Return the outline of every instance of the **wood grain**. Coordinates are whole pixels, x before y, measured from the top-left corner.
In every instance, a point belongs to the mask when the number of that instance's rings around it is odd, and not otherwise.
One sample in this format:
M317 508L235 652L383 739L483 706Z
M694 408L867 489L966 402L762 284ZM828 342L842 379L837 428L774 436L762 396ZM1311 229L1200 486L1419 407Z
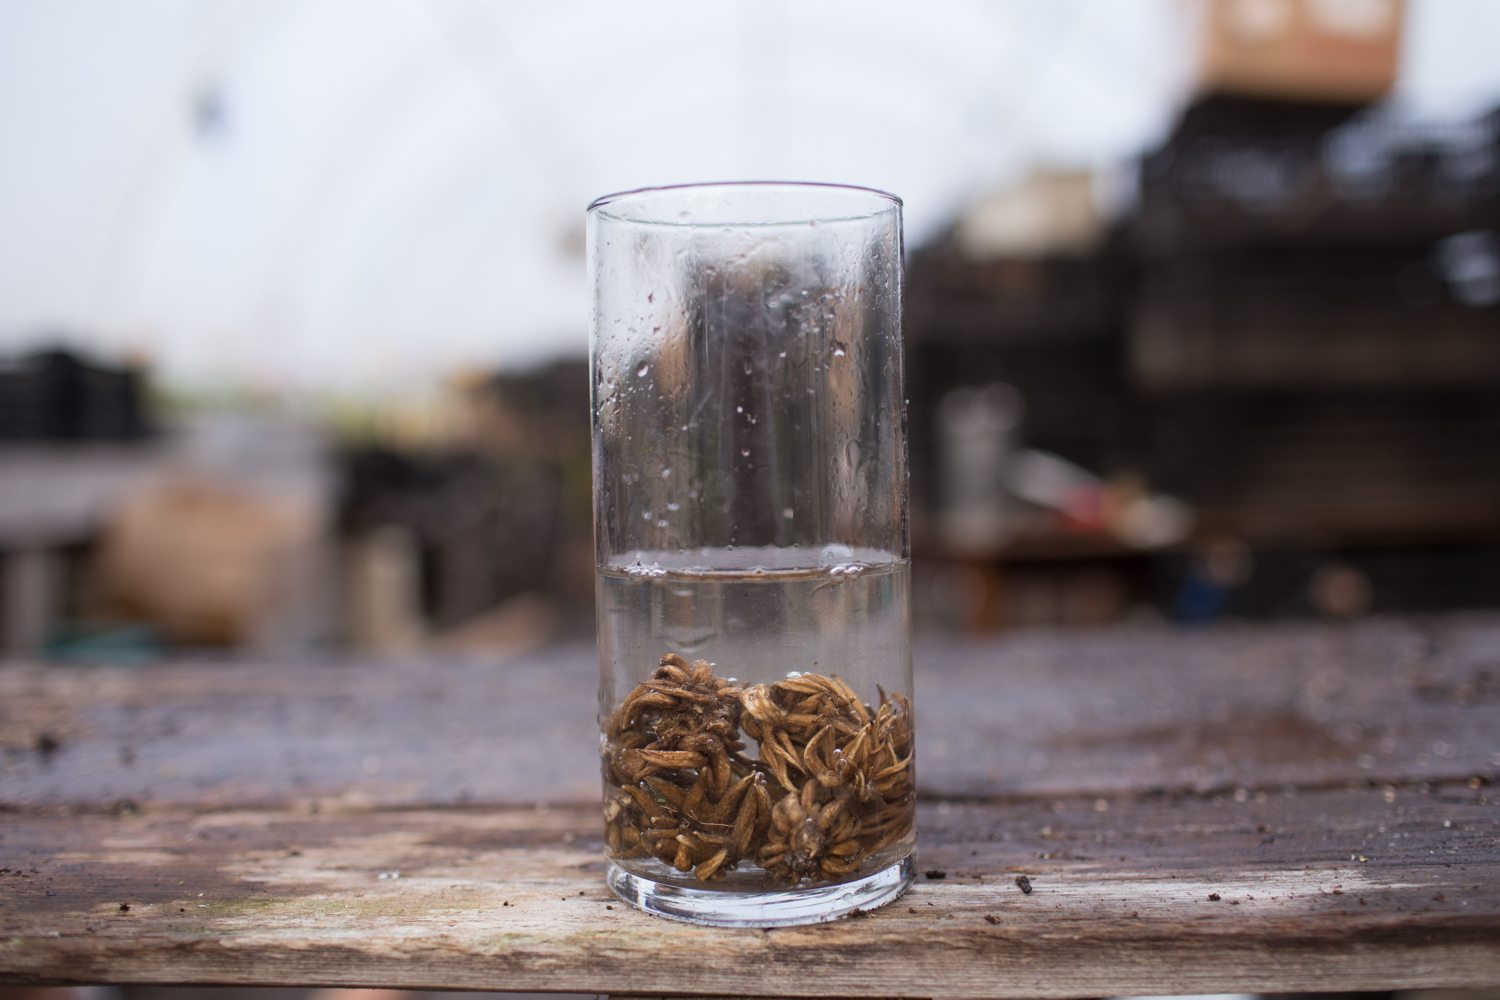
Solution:
M941 797L1337 784L1349 780L1443 780L1500 772L1500 619L1492 615L1428 621L1377 620L1354 625L1230 626L1186 632L1155 628L1024 634L982 644L920 644L916 653L919 777L923 795ZM594 651L574 644L499 662L470 658L415 663L200 661L158 665L139 671L15 665L0 669L0 804L29 808L62 804L94 808L116 801L197 808L296 805L316 800L364 807L593 802L598 796ZM44 733L58 743L52 754L33 752Z
M0 842L8 869L0 912L0 965L11 979L49 981L205 982L638 992L679 990L686 976L698 991L776 995L1078 996L1123 993L1471 986L1500 982L1500 811L1487 785L1284 793L1237 802L1234 795L925 804L920 815L923 877L906 897L885 909L834 926L738 933L685 926L638 913L611 898L603 886L595 808L319 812L255 811L14 817ZM1033 893L1022 894L1014 880L1024 871Z
M1017 636L996 643L924 647L919 654L919 884L894 905L835 925L749 933L689 927L634 912L604 890L595 780L591 653L578 646L502 663L364 664L183 663L136 671L68 671L14 664L0 679L0 981L216 983L757 996L1081 997L1103 995L1496 986L1500 971L1500 619L1480 615L1423 622Z

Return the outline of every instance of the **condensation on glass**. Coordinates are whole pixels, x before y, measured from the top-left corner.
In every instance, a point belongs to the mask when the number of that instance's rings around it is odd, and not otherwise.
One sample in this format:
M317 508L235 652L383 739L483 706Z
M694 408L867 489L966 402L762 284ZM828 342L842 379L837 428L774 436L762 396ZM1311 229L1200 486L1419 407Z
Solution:
M910 884L915 828L908 582L907 470L901 327L901 204L881 191L827 185L756 183L650 189L603 197L588 209L589 264L593 296L591 361L601 734L608 880L618 895L652 912L706 923L761 926L819 921L890 901Z

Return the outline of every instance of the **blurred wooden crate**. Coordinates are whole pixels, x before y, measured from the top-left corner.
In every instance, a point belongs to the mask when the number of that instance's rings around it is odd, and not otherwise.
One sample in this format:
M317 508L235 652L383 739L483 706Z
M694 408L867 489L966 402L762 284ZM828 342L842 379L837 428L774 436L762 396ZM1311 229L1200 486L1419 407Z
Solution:
M1396 80L1404 7L1402 0L1201 0L1189 7L1196 20L1198 47L1196 85L1200 92L1242 94L1331 101L1360 102L1377 99L1388 91Z

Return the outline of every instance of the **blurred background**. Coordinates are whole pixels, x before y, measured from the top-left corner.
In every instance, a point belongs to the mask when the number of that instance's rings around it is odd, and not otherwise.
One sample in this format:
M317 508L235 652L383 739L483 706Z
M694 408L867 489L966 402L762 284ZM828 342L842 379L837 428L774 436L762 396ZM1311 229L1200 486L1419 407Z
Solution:
M175 648L418 650L514 649L593 632L583 208L596 194L648 184L768 176L889 188L905 198L916 621L929 632L972 633L1025 626L1355 616L1500 604L1500 13L1486 0L976 0L498 5L467 0L41 1L0 5L0 600L0 648L62 660L143 660Z

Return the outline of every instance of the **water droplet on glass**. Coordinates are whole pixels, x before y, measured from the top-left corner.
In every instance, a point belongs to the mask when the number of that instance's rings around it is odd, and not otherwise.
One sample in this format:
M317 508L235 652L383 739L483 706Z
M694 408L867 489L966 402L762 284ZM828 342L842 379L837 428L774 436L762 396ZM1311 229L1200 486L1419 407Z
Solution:
M636 371L636 375L639 377L645 377L649 372L650 367L649 363L642 363Z
M666 505L666 509L671 512L676 512L681 509L681 505L676 502L668 502Z
M784 359L788 356L786 351L781 351L778 355L779 358Z
M661 476L663 479L670 478L673 470L669 467L661 470Z
M795 513L793 507L785 507L782 511L782 517L789 520L793 518Z
M835 342L833 353L833 356L840 359L846 355L846 347L841 343Z
M669 526L669 522L665 519L658 519L656 523L656 527L660 529L664 529Z
M753 368L751 364L747 362L743 367L744 374L747 376L751 375L753 372Z
M741 448L740 453L742 457L746 458L750 457L751 452L749 448Z
M743 407L741 406L737 406L736 409L736 413L743 413Z
M644 511L642 514L642 520L648 522L652 519L653 515L652 511Z

